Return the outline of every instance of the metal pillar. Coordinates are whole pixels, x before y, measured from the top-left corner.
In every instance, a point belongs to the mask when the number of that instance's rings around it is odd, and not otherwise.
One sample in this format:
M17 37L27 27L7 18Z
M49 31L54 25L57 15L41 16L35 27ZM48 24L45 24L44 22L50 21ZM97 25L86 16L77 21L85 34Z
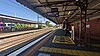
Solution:
M86 30L86 25L87 13L88 1L89 0L85 0L79 4L80 10L81 10L80 13L81 11L80 19L81 17L80 28L79 41L79 45L85 45L86 47L87 43L88 39L87 41Z
M80 33L79 40L79 44L85 44L86 43L86 13L85 14L83 17L82 15L84 11L85 13L86 11L87 10L83 11L81 9L81 16L80 14L81 19L80 26Z

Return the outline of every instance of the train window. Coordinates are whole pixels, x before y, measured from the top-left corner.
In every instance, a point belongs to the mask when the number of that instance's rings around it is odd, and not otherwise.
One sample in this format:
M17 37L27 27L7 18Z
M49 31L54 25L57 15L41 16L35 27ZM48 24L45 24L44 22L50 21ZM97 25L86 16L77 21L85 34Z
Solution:
M14 24L8 24L8 26L14 26Z
M0 26L5 26L5 24L0 24Z
M3 26L3 24L0 24L0 26Z

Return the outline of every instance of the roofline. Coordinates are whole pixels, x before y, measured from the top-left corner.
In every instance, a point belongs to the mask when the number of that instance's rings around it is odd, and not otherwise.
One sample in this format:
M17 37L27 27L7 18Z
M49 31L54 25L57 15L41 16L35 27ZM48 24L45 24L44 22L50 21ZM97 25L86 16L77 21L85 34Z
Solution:
M1 19L2 18L6 18L11 19L18 20L26 22L34 23L38 23L35 21L25 19L12 16L4 15L5 14L0 14Z

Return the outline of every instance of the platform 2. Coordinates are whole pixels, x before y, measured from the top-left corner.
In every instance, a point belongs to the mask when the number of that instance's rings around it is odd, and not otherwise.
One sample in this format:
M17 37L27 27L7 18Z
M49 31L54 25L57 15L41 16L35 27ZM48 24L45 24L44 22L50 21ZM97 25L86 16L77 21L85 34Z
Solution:
M42 46L42 43L38 44L37 45L39 46L36 46L36 45L28 49L22 53L18 55L21 56L100 56L100 48L98 49L99 48L94 48L80 47L75 43L77 42L72 41L69 37L65 36L67 37L61 37L66 35L64 30L60 29L55 30L52 34L52 35L49 36L51 37L47 39L49 40L42 40L41 43L42 41L45 42ZM67 40L62 40L65 39ZM65 43L68 42L70 43Z

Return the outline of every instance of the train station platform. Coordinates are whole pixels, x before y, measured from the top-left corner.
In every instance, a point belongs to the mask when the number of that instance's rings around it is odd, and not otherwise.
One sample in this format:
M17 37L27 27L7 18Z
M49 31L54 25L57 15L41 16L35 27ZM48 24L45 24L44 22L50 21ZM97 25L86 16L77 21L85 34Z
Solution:
M76 42L72 40L69 36L66 36L65 31L61 29L56 29L58 30L55 30L48 36L41 41L37 43L37 44L32 46L17 56L100 56L100 48L92 48L82 47L78 46Z

